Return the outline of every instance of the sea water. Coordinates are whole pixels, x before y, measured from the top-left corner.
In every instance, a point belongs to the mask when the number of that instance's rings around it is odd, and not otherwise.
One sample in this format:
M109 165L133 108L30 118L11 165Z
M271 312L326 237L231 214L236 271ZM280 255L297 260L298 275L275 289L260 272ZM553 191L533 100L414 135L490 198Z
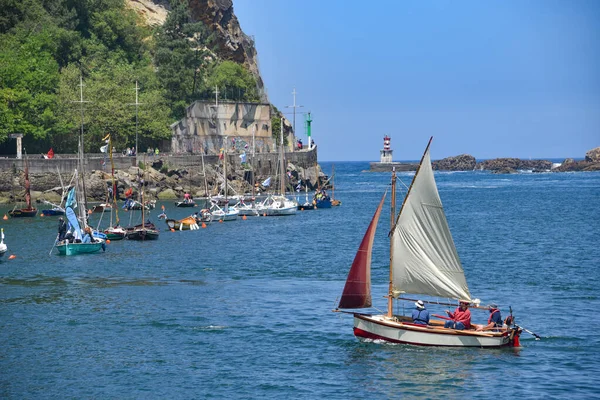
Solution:
M538 341L524 331L519 349L432 348L359 342L352 334L352 316L331 312L336 306L357 248L383 193L390 187L390 173L367 173L368 163L335 163L335 196L343 205L331 209L304 211L289 217L250 217L246 220L213 224L197 231L169 232L165 223L156 219L163 204L170 218L182 218L192 211L173 207L173 202L160 202L150 217L162 229L160 239L152 242L112 241L105 253L66 257L52 249L57 230L57 217L1 220L9 250L0 263L0 397L17 399L64 398L249 398L272 399L297 398L497 398L590 398L600 396L596 379L600 374L599 304L600 268L600 173L553 173L498 175L485 172L436 172L439 191L473 297L499 304L504 317L512 307L517 323L543 337ZM379 311L386 307L390 215L388 194L373 248L373 304ZM412 173L399 174L398 208L412 177ZM485 323L487 318L485 311L473 311L473 323ZM119 210L123 226L138 216ZM331 171L331 163L321 164L325 171ZM432 313L443 312L443 308L430 307ZM413 304L402 303L408 314Z

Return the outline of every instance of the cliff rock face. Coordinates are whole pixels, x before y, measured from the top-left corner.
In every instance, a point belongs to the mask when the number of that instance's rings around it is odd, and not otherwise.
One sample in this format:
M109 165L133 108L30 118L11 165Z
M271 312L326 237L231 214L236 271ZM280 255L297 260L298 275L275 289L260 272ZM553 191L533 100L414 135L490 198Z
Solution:
M471 171L475 169L476 163L476 158L470 155L464 154L458 156L445 158L441 160L435 161L432 162L432 165L435 170L458 171Z
M226 60L230 60L243 65L252 73L256 80L261 102L269 103L264 87L264 83L259 72L257 54L253 39L242 31L238 20L234 13L232 0L189 0L189 7L193 19L204 23L208 30L213 33L218 56ZM136 11L150 26L161 25L165 22L170 6L168 0L127 0L128 6Z
M194 20L203 22L208 29L215 34L215 43L219 56L227 60L231 60L243 65L252 73L256 80L261 101L268 102L268 99L264 89L264 84L258 68L257 53L255 48L253 39L245 34L241 29L239 22L234 13L232 0L190 0L189 5L192 17Z

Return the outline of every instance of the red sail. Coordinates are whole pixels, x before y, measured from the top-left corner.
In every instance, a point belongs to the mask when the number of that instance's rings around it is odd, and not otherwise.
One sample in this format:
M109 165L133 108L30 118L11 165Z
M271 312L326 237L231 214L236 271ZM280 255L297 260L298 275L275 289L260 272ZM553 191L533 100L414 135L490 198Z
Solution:
M366 308L371 307L372 303L371 296L371 258L373 243L377 227L377 225L384 201L386 195L384 194L365 234L357 252L347 278L343 293L339 303L338 308Z

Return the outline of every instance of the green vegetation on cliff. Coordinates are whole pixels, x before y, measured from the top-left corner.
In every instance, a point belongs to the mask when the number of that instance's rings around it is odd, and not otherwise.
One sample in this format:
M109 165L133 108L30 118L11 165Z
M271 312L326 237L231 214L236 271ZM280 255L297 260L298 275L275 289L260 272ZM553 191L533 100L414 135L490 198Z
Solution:
M76 152L78 134L81 125L80 76L84 79L85 141L86 151L97 152L103 136L108 132L112 133L115 146L120 149L134 145L136 128L135 81L139 85L138 130L140 148L153 147L172 136L168 125L184 116L186 107L195 100L212 97L215 85L228 98L236 100L257 100L256 83L252 75L240 65L219 59L217 51L207 47L211 37L204 25L191 19L186 0L171 1L172 9L164 25L153 29L144 26L135 12L126 7L125 0L0 0L0 130L0 154L14 154L14 143L9 141L8 134L24 133L23 143L29 154L45 152L51 147L58 153Z

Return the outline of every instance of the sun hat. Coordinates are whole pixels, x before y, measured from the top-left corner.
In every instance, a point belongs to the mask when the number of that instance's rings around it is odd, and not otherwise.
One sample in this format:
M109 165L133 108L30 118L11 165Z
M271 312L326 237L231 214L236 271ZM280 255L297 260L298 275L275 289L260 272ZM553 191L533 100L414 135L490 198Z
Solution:
M497 309L498 307L496 303L490 303L488 306L488 307L493 309Z
M415 304L416 307L421 309L425 308L425 306L422 300L418 300Z

